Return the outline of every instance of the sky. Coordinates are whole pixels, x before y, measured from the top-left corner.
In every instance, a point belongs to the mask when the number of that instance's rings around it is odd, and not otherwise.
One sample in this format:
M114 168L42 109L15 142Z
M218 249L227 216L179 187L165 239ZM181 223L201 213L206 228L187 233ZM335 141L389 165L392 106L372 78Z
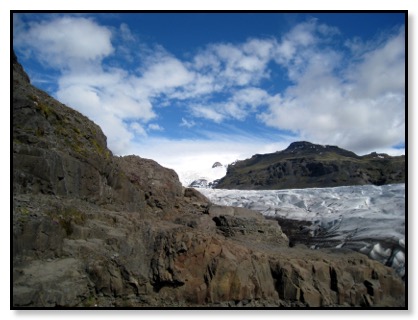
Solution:
M82 10L112 10L116 9L129 10L154 10L158 9L185 10L195 9L232 10L252 10L256 9L271 10L299 10L303 9L312 10L391 10L395 9L402 10L408 9L408 16L410 20L408 29L409 39L408 47L409 57L414 57L416 53L416 26L417 8L416 1L404 1L382 0L377 2L360 0L341 1L329 0L309 0L275 1L267 0L247 1L243 0L238 2L221 0L213 0L209 2L204 2L184 0L171 1L163 0L144 1L126 0L116 3L112 1L101 1L99 7L95 1L78 0L57 2L56 0L20 0L18 1L0 1L0 20L1 30L10 30L13 26L10 20L10 10L70 10L76 8ZM285 136L277 136L276 128L257 122L257 117L254 121L266 130L270 130L271 134L266 133L259 141L247 137L247 139L238 139L239 135L230 138L224 137L222 148L213 151L209 146L219 146L219 139L198 135L193 135L191 130L187 131L189 135L182 139L170 137L164 139L156 135L164 132L148 132L148 138L139 143L134 143L132 138L129 144L134 153L151 158L159 158L161 163L175 164L180 167L183 160L189 160L191 156L192 146L201 148L200 153L196 153L195 158L200 161L186 161L185 167L195 168L199 165L206 165L209 155L220 157L228 155L232 158L244 158L256 152L260 153L262 148L272 151L277 146L278 150L286 147ZM367 67L367 52L375 52L386 43L383 39L393 39L384 35L395 35L394 28L405 23L400 16L398 24L390 23L384 20L379 23L375 21L368 23L368 19L347 19L343 25L341 15L330 15L326 21L322 16L320 22L339 28L340 34L332 36L334 40L338 40L339 44L330 48L344 56L342 68L347 72L355 70L349 65L356 65L358 70L361 66ZM58 80L68 75L63 68L53 67L43 61L41 66L39 55L43 54L29 45L17 47L15 40L14 44L20 60L33 78L32 82L48 91L55 96L58 88ZM175 53L173 48L179 40L169 32L160 32L158 37L151 34L157 30L146 30L138 25L137 30L131 23L127 23L132 33L138 32L135 39L140 42L134 50L129 52L140 53L144 48L152 49L160 45L179 60L185 62L190 62L195 53L193 49L185 55ZM409 147L408 154L409 161L408 172L408 184L411 195L418 177L414 166L417 148L412 147L418 139L414 124L416 117L414 110L414 91L409 89L408 98L409 111L408 142ZM304 22L304 18L302 14L293 18L279 19L282 23L277 22L275 27L261 34L252 33L256 25L239 24L241 29L246 31L249 35L243 35L238 43L245 42L249 37L262 38L271 37L280 43L286 32L290 31L298 23ZM156 310L159 312L150 314L142 312L141 316L160 319L164 319L168 316L182 319L199 317L208 319L214 317L223 316L223 311L214 310L210 313L197 313L192 310L174 312L170 310ZM9 44L13 37L6 31L0 34L3 40L4 50L0 50L1 61L4 72L0 73L0 78L5 89L10 84L10 54L8 48ZM118 48L120 53L120 48L115 40L119 39L122 33L118 32L122 22L102 22L96 18L89 16L95 23L111 31L111 43L113 49ZM4 308L2 313L6 319L16 318L37 317L33 313L21 314L9 311L10 290L6 288L2 293ZM2 134L3 137L10 136L10 131L11 120L10 112L7 108L5 116L0 117ZM333 312L328 310L327 314L318 312L309 317L321 319L327 317L352 318L350 313ZM392 142L380 147L376 144L371 144L370 150L375 149L397 152L404 152L403 148L399 149L393 148L393 146L402 146L402 142ZM252 318L259 315L259 311L255 310L243 313L231 311L228 316L235 319ZM6 207L10 206L10 182L5 179L1 187L4 203ZM92 59L92 63L100 66L105 71L109 70L108 62L111 57L116 58L113 51L112 55L107 55L104 60L99 54L96 60ZM209 35L214 27L219 26L218 19L216 21L202 30L200 36L195 36L195 41L203 41ZM363 48L363 54L357 55L354 52L350 55L343 43L350 40L357 45L359 49ZM225 37L221 41L214 35L208 42L213 43L233 41L225 38L231 30L232 23L220 33L220 37ZM10 241L10 223L3 223L2 239L5 244ZM417 72L417 64L412 59L408 67L409 79L413 79ZM370 121L370 128L371 132L379 131L384 136L388 129L381 127L374 121ZM186 32L182 33L183 39L197 33L198 29L193 26L186 28ZM10 103L10 91L4 90L2 96L4 107ZM133 77L141 77L142 73L137 72L137 68L126 70L121 67L127 74ZM415 197L411 196L408 199L408 208L412 213L416 207ZM5 138L0 140L2 144L2 150L10 150L10 139ZM344 77L340 81L353 82L353 88L361 88L362 84L354 81L350 78ZM277 313L263 310L263 317L270 318L277 318ZM410 215L408 222L415 231L417 219ZM10 176L11 165L2 166L4 176ZM377 318L394 318L391 313L378 313ZM417 312L413 307L409 311L399 316L410 317ZM286 318L292 318L299 312L295 310L290 313L280 316ZM417 244L413 233L408 233L409 243ZM190 118L184 118L203 124L203 119L196 119L189 113ZM412 255L409 265L417 265L416 255ZM417 278L411 277L412 288L418 287ZM283 81L288 80L286 68L281 71ZM117 310L112 315L112 311L105 312L110 316L120 316L121 311ZM4 264L5 274L10 274L10 264ZM187 130L189 128L177 126L175 132L179 135L180 129ZM164 44L160 37L165 37L165 41L172 41L171 45ZM241 123L238 127L245 131L250 130ZM360 319L367 319L365 314L357 314ZM12 158L7 156L2 160L7 163ZM301 135L299 131L292 132L297 138ZM319 142L318 138L311 137L311 142ZM271 61L268 66L270 68L275 66L275 62ZM161 121L161 108L156 113ZM318 14L308 14L304 16L318 17ZM141 60L137 67L147 65ZM205 44L195 49L205 50ZM263 20L260 27L267 25L267 21ZM285 89L275 92L284 95ZM329 141L334 136L332 132L328 135ZM77 313L76 317L84 319L83 315ZM88 314L88 320L97 316ZM176 115L177 109L172 108L172 113ZM356 101L356 96L350 96L352 101ZM157 29L160 25L156 21L154 25ZM392 66L394 64L387 64L385 68ZM41 86L42 81L49 81ZM178 152L168 152L171 150L178 150ZM300 47L296 53L301 53ZM333 75L335 70L329 70ZM403 129L398 132L403 135ZM10 247L5 246L5 252ZM410 297L415 292L410 291ZM46 314L40 314L44 319ZM366 314L369 320L371 314ZM132 316L125 313L125 317ZM126 62L132 60L122 59ZM168 132L167 126L164 134ZM6 219L11 218L6 214ZM131 315L136 318L136 313ZM100 89L96 84L96 90ZM111 132L105 132L108 136ZM287 137L292 141L293 137ZM336 144L341 145L340 140ZM287 23L285 27L280 27ZM90 85L86 81L86 86ZM212 151L211 155L207 151ZM174 27L170 26L170 30ZM369 50L365 49L369 46ZM382 113L386 112L386 108Z
M33 83L67 105L79 111L101 126L108 139L108 146L116 156L133 154L152 159L179 172L204 170L217 161L225 164L257 154L284 150L291 142L303 140L321 144L336 145L363 155L375 151L396 155L405 153L405 16L401 13L269 13L85 13L13 14L13 48Z

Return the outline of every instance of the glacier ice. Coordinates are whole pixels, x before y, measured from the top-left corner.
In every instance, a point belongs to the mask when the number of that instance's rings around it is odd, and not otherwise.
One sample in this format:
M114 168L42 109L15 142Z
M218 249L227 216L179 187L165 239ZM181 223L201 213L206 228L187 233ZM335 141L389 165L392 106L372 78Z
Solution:
M187 187L194 182L202 181L206 181L206 183L200 183L202 184L197 183L196 187L201 188L206 188L209 184L214 182L216 180L221 178L225 176L227 170L227 166L218 165L214 167L209 167L204 170L194 171L178 171L179 178L183 186Z
M213 189L199 189L199 191L209 198L214 204L243 207L258 211L267 217L301 221L304 225L301 232L305 232L310 247L317 248L323 247L350 248L362 252L372 258L392 267L403 277L405 270L405 183L379 186L369 185L326 188L295 189L283 190L235 190Z

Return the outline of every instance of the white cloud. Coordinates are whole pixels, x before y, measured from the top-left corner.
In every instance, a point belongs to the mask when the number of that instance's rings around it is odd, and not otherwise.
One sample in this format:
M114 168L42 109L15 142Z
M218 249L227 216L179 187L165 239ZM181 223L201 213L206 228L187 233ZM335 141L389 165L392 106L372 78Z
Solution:
M142 134L138 125L134 131L130 130L131 128L120 119L111 114L106 113L102 113L97 117L95 121L99 124L101 128L107 137L107 144L111 151L117 155L123 154L130 146L130 144L134 137L134 133Z
M398 33L390 38L380 46L369 51L364 54L360 63L353 65L347 73L347 78L356 84L353 94L363 97L375 97L388 93L404 95L405 91L405 32L403 27Z
M156 116L151 103L147 97L143 95L141 91L136 89L132 80L123 72L119 70L112 70L108 72L98 69L93 72L79 73L64 73L60 79L58 90L56 94L58 99L64 103L75 108L94 121L101 126L108 139L108 146L115 154L121 154L133 138L134 134L143 135L147 135L141 124L128 126L123 122L134 119L144 123L152 119Z
M219 109L221 109L224 116L233 119L244 121L248 114L247 110L236 103L229 101L231 102L221 103L219 105Z
M193 81L190 82L179 90L170 94L170 97L177 99L183 100L188 99L194 99L206 96L217 92L222 91L222 86L218 83L216 83L216 79L212 76L203 74L195 73Z
M316 41L315 33L316 27L316 19L312 19L309 21L298 24L287 34L286 34L285 38L292 41L296 46L306 47L307 46L313 45Z
M332 70L339 58L339 54L335 51L325 48L320 48L332 40L333 36L337 35L339 32L338 28L328 26L324 24L319 24L317 19L310 19L309 21L303 22L296 25L287 33L283 35L280 42L278 42L274 49L274 60L280 65L287 69L289 79L293 81L297 82L302 75L306 73L306 68L312 68L316 66L322 68L322 70Z
M191 112L193 116L211 120L217 123L221 122L225 119L225 115L215 110L214 109L214 105L210 106L204 105L198 105L198 104L190 107Z
M275 44L274 40L270 39L250 39L239 45L226 43L214 44L210 45L194 57L192 65L198 73L202 73L214 79L215 83L220 84L220 88L224 90L229 87L238 86L244 86L257 83L262 79L269 77L267 66L273 53L273 48Z
M137 134L141 136L145 136L146 138L147 134L146 131L141 124L137 122L134 122L129 125L130 129L136 133ZM124 153L124 150L123 151Z
M88 105L83 101L85 96L80 96L72 93L77 87L86 88L91 92L94 92L99 100L102 112L112 113L122 119L127 118L138 118L147 121L155 117L155 113L153 112L152 105L142 89L136 87L134 79L119 69L112 69L106 71L99 68L91 70L85 70L77 72L64 73L59 80L58 85L57 97L67 103L80 109L90 115L88 110Z
M230 97L221 102L208 102L204 104L196 104L189 107L193 116L206 119L211 120L217 123L220 123L227 119L233 119L242 121L244 120L253 113L257 112L260 106L268 105L270 102L272 97L265 91L259 88L253 87L248 87L243 89L239 89L235 91L231 90Z
M129 148L125 152L125 154L138 154L145 158L154 159L163 166L174 169L181 177L187 175L188 172L203 172L209 168L217 161L223 164L229 164L237 160L247 159L256 153L267 153L285 149L292 140L285 139L280 142L274 142L267 140L231 135L225 136L215 135L214 139L206 140L194 140L190 139L176 140L164 138L150 138L138 143L132 143Z
M149 90L149 95L157 95L162 93L166 93L175 88L187 85L189 83L194 79L193 73L187 70L183 63L177 59L169 56L165 56L149 66L143 73L141 77L137 79L136 84L138 87L145 88L145 90Z
M164 131L164 128L157 124L153 123L148 125L148 130L157 131Z
M232 99L234 102L243 107L249 107L252 111L256 111L259 106L267 104L270 99L270 95L264 90L256 87L248 87L243 89L238 90L233 94Z
M286 39L284 39L276 48L276 54L275 58L278 63L281 64L287 63L294 55L296 51L296 47L292 40Z
M396 35L388 38L382 45L367 52L362 58L349 64L343 72L339 71L341 58L341 54L332 50L311 46L305 50L301 48L294 52L293 61L300 55L301 66L290 62L286 65L295 84L282 93L277 95L272 99L267 111L259 115L260 119L269 126L290 130L297 133L303 138L317 143L334 144L361 153L369 151L374 148L390 147L404 141L405 128L404 67L405 60L404 45L404 34L402 30ZM312 43L313 39L305 34L298 41Z
M120 27L119 28L120 33L123 40L127 42L132 42L136 40L136 38L132 32L131 31L129 27L126 23L121 23Z
M100 96L99 98L98 92L89 86L77 85L71 85L73 86L68 86L64 89L59 91L57 95L58 99L62 102L67 104L71 106L77 106L78 110L91 119L95 118L98 114L102 114L101 110L102 106Z
M181 127L184 127L191 128L195 126L196 126L196 122L192 120L187 120L189 119L182 118L182 120L180 124Z
M15 37L17 46L25 47L32 50L42 59L62 72L58 80L58 88L56 95L59 100L81 112L100 125L107 136L109 148L116 154L122 154L135 135L146 136L145 124L156 116L152 103L153 97L168 93L172 90L185 85L193 80L194 74L188 71L181 61L167 54L163 49L159 49L157 54L147 60L146 67L141 74L125 71L119 68L109 68L103 62L103 58L111 55L114 51L111 42L111 29L99 25L95 21L78 17L59 17L54 19L23 26L21 20ZM126 24L120 24L119 34L124 41L136 42L136 39ZM164 130L156 124L149 124L147 130Z
M214 43L201 50L187 61L173 56L160 46L148 47L140 43L127 24L122 23L118 28L113 29L100 25L92 19L76 17L60 17L26 25L17 17L14 38L15 45L22 50L29 50L61 72L56 95L61 101L77 109L100 125L108 137L108 145L115 154L126 154L136 137L147 137L147 131L163 131L164 127L152 122L164 106L171 107L180 101L185 107L178 111L185 114L179 125L188 128L198 127L194 118L206 119L219 124L227 120L245 120L253 116L266 125L282 130L290 130L300 138L319 143L334 144L359 152L372 148L386 148L404 142L405 115L404 110L405 70L404 29L388 39L363 43L357 40L346 41L346 45L354 51L350 55L329 46L338 29L320 23L314 19L298 24L279 38L250 39L241 43ZM292 86L279 89L262 89L263 81L271 81L271 63L280 65L282 74L293 82ZM131 69L111 68L107 63L116 53L120 53L131 62L136 60L137 66ZM205 142L206 147L225 151L226 144ZM184 143L196 152L203 151L190 141ZM254 143L244 143L240 146L254 147Z
M242 49L247 55L257 57L260 59L258 60L265 62L271 59L272 52L275 46L277 45L275 40L273 39L255 39L255 38L249 40L242 45Z
M62 18L38 23L32 23L27 31L22 29L15 33L14 39L17 45L24 43L32 48L38 56L39 59L51 66L59 68L80 66L93 61L97 61L111 54L114 49L111 43L111 33L109 29L99 25L93 21L85 18L63 17ZM85 36L88 33L89 37Z
M213 121L217 123L220 123L227 119L243 120L247 117L248 113L246 109L233 101L229 100L224 102L216 103L208 103L204 105L192 105L189 109L191 110L191 114L196 117L202 118Z

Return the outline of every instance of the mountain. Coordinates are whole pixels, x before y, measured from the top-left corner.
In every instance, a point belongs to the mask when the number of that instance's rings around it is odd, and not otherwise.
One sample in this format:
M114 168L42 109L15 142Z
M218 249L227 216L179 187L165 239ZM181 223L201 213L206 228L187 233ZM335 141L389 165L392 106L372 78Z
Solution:
M26 73L13 54L12 65L13 76L12 109L13 125L12 148L13 203L12 208L12 281L11 309L33 308L120 307L170 308L181 307L311 307L384 306L405 308L405 284L390 268L353 251L311 250L304 248L290 248L288 239L277 222L267 220L259 213L247 209L215 205L193 188L183 188L175 171L163 167L154 161L137 156L115 157L107 147L105 136L99 127L80 113L60 103L44 92L32 86Z
M405 182L405 156L398 156L392 157L385 154L372 153L364 156L359 156L354 153L335 146L313 144L313 143L303 141L291 143L287 149L277 152L263 155L257 154L252 157L229 166L226 174L215 187L223 189L244 189L248 190L309 188L318 187L330 187L354 185L365 185L369 184L380 185Z
M207 167L206 169L198 171L187 171L179 172L179 176L180 180L184 186L188 187L199 188L211 188L215 187L219 179L226 175L227 166L222 165L220 162L215 162L211 167Z

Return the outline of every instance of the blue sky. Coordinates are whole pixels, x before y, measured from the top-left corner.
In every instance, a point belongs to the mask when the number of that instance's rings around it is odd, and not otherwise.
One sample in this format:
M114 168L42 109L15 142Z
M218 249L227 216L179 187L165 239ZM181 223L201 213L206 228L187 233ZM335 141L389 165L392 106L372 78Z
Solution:
M216 161L227 163L259 153L266 153L284 149L293 141L302 140L339 146L363 154L375 151L403 155L405 140L405 22L403 14L327 13L313 13L218 13L199 13L177 14L173 13L37 14L15 14L13 20L13 45L20 61L37 87L45 90L62 102L81 112L100 125L107 136L109 148L117 155L134 154L153 159L178 171L205 169Z

